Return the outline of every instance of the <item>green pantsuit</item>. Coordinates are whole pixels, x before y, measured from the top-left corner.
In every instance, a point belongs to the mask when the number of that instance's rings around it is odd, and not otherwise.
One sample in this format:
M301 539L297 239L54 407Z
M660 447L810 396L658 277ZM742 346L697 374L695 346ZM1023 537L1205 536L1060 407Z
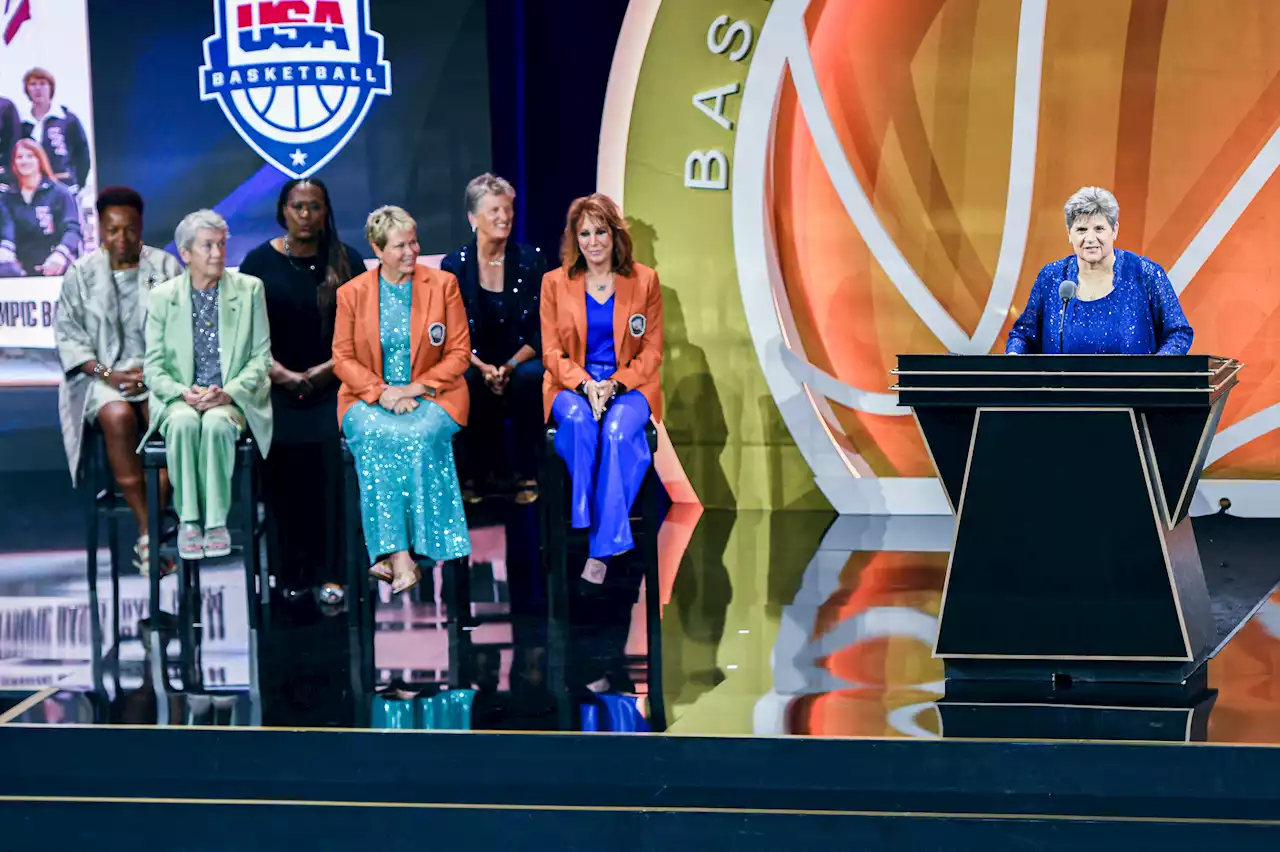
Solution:
M247 427L264 458L269 451L272 435L269 370L272 362L264 289L260 279L225 271L218 283L218 347L221 388L235 402L199 413L184 401L183 394L197 385L193 335L193 295L189 272L158 285L151 290L147 323L147 347L144 374L150 393L150 427L139 446L139 452L152 432L159 431L165 440L167 461L180 522L202 525L207 530L225 526L229 510L237 441Z
M181 399L167 405L160 430L165 440L167 462L174 488L174 503L180 522L200 524L207 530L225 526L229 512L237 442L244 428L245 418L235 405L225 405L199 412Z

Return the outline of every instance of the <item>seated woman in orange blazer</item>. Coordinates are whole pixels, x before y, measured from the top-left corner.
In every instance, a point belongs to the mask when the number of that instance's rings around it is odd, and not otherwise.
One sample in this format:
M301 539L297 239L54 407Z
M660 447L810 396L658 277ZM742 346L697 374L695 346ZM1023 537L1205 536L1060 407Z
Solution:
M650 417L660 421L662 410L659 370L663 356L663 322L661 288L655 270L633 261L631 237L617 205L607 196L597 193L572 202L561 248L562 266L543 277L540 308L544 367L544 416L557 422L556 450L568 466L572 482L572 527L590 529L588 559L581 574L583 591L592 592L603 584L610 558L634 547L628 515L652 460L643 428Z
M415 221L401 208L387 205L369 215L365 233L380 264L339 288L333 342L333 371L342 383L338 397L338 421L354 458L360 489L363 529L373 575L399 593L415 585L422 578L415 556L444 561L468 555L471 549L452 449L452 438L466 422L470 400L463 375L470 362L470 340L467 319L455 276L416 264L419 248Z

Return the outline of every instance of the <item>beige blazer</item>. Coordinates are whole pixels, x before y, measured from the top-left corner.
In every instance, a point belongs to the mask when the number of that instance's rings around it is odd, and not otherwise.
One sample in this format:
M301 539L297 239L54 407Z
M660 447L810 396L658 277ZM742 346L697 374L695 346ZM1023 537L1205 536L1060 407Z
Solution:
M105 250L99 249L79 259L64 275L55 321L55 339L63 374L59 389L59 416L65 451L74 484L83 438L89 386L97 379L78 371L82 365L93 360L111 366L119 359L123 348L124 334L121 324L119 304L108 256ZM147 306L151 289L161 282L182 274L182 267L176 258L160 249L144 246L140 254L138 284L142 291L140 305Z

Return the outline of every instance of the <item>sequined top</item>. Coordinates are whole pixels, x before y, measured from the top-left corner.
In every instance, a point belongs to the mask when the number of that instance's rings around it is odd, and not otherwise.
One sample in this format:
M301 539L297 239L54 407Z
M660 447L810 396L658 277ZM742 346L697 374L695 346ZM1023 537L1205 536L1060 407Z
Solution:
M1078 281L1078 261L1074 255L1046 265L1037 277L1025 309L1009 333L1005 354L1056 354L1064 351L1069 354L1187 354L1194 334L1164 269L1153 261L1135 253L1116 249L1113 271L1113 290L1105 297L1091 301L1071 300L1067 306L1064 329L1063 307L1058 294L1062 281ZM1059 346L1060 331L1064 344Z
M379 276L379 307L380 339L383 356L383 375L385 383L395 386L410 384L411 379L411 344L410 325L412 298L412 278L399 285L391 284Z
M218 300L219 287L217 285L204 290L192 288L192 316L193 344L195 363L195 384L201 387L222 386L220 359Z
M529 345L537 355L541 356L540 287L547 266L539 248L507 240L503 266L504 296L502 310L509 340L495 343L490 337L488 329L491 322L481 307L480 264L475 239L470 244L442 258L440 269L456 276L467 313L473 354L490 363L499 364L507 360L523 345Z
M585 295L587 311L587 327L586 370L597 381L602 381L613 375L617 369L613 322L615 299L613 295L602 305L588 294Z
M119 317L121 332L121 352L116 364L110 366L114 369L127 369L141 364L146 350L144 313L146 309L142 302L138 281L139 271L137 267L130 269L113 270L112 274L119 307Z

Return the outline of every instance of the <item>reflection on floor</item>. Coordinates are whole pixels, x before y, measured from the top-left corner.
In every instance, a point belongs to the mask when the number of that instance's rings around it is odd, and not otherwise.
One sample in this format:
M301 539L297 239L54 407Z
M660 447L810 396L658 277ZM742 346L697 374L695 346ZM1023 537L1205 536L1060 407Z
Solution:
M1174 692L1139 690L948 691L941 662L930 657L952 532L951 518L836 518L820 512L716 512L674 506L661 533L659 572L663 605L662 695L671 732L719 735L797 735L937 738L943 736L1135 738L1280 743L1280 596L1273 596L1209 666L1206 679ZM0 722L238 724L302 727L350 726L367 717L370 700L358 677L358 650L345 611L328 612L311 598L273 605L271 626L251 648L242 572L229 560L212 561L201 570L203 631L196 658L169 632L137 639L146 611L146 584L137 575L122 578L119 653L112 654L110 585L102 575L101 646L95 644L82 551L64 549L0 554ZM478 513L472 522L470 680L476 691L472 728L551 729L564 726L547 670L546 586L541 575L536 514L532 509L503 506ZM570 610L568 688L575 696L601 675L648 707L649 659L638 565L620 565L609 595L574 600ZM428 690L451 679L446 600L438 570L408 596L378 600L375 660L378 685ZM1218 515L1194 520L1203 560L1271 560L1280 549L1280 522ZM201 695L184 695L184 663L199 666ZM175 610L176 582L164 580L165 609Z

